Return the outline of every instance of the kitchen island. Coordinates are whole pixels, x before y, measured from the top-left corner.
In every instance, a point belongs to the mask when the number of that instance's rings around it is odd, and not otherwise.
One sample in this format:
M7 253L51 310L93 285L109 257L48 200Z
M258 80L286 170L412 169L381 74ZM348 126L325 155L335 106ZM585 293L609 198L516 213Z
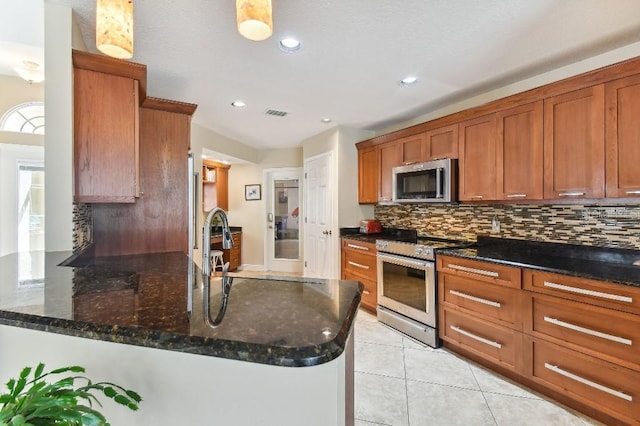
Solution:
M329 425L353 423L353 339L351 334L362 291L361 284L351 281L266 277L262 278L212 277L209 287L194 263L184 253L164 253L97 258L87 254L73 258L63 266L57 265L71 253L47 253L39 255L45 266L43 279L22 280L17 254L0 258L0 380L5 381L25 366L44 362L51 368L75 364L84 365L91 379L112 381L139 392L144 399L139 412L134 413L106 402L105 413L112 424L228 424Z

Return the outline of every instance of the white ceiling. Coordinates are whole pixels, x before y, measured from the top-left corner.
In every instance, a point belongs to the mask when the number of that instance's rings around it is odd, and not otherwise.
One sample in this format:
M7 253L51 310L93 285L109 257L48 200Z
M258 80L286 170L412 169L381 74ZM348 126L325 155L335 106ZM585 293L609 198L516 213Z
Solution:
M265 41L253 42L240 37L235 26L235 2L231 0L134 0L134 61L148 66L148 93L152 96L199 104L194 121L221 134L257 148L278 148L298 146L301 141L336 125L376 130L427 113L452 102L640 40L640 0L273 0L274 35ZM73 8L88 47L95 52L95 0L46 0ZM283 36L295 36L303 42L303 50L293 54L282 53L276 45ZM400 87L397 81L410 74L417 76L420 83L411 87ZM289 112L286 117L274 117L263 114L268 108ZM4 4L43 3L38 0L0 0ZM232 108L230 103L238 98L248 105L243 109ZM320 123L323 117L332 118L331 124ZM0 31L0 42L7 39Z

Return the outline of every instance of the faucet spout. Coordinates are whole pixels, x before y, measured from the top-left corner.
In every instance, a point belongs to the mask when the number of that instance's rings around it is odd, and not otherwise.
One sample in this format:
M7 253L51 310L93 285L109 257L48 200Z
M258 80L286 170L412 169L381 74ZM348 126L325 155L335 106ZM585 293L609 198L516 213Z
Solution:
M202 270L204 275L209 276L211 275L210 253L211 249L211 225L215 216L219 216L222 223L222 247L225 249L229 249L233 247L233 242L226 212L223 209L216 207L209 212L205 220L203 234L203 253ZM223 267L223 274L226 272Z

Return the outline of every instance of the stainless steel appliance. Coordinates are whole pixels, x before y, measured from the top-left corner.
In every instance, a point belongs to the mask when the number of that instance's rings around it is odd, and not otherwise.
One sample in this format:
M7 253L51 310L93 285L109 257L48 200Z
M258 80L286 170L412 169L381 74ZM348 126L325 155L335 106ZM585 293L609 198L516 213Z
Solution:
M392 170L392 196L393 202L402 203L451 202L457 200L457 160L447 159L438 160L395 167Z
M437 302L435 260L435 249L453 247L464 245L459 241L447 240L432 238L420 238L415 242L380 240L376 241L377 250L378 320L432 347L439 347L439 341L437 331Z

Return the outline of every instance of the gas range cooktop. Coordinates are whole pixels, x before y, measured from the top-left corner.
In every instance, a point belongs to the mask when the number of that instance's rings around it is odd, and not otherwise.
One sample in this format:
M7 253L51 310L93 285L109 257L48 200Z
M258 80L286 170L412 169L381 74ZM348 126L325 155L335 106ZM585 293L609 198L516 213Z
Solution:
M398 238L384 239L380 239L376 240L376 247L379 252L395 254L425 260L435 260L435 250L447 248L457 248L469 246L471 243L465 241L426 236L417 236L414 231L409 231L409 234L403 236L407 237L402 239L402 235L398 235ZM414 233L413 237L410 232Z

